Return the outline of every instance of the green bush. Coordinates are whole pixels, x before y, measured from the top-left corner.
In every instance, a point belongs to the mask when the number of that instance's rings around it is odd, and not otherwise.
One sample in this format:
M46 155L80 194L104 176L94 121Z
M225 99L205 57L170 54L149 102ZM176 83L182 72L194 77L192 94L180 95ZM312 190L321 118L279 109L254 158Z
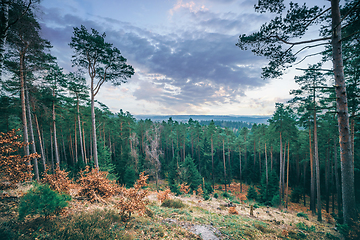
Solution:
M259 201L265 204L266 205L270 205L271 203L271 201L275 194L277 194L278 190L279 190L278 185L279 180L274 170L269 173L268 184L266 181L266 172L263 172L259 189Z
M299 203L299 202L301 198L303 193L303 189L300 187L295 187L292 191L290 197L290 201L295 203Z
M209 200L210 198L209 194L204 194L203 197L205 201Z
M218 193L214 193L213 197L217 199L218 197Z
M230 197L230 194L228 192L224 192L222 195L223 197L228 198Z
M302 217L308 220L309 220L308 215L303 212L301 212L297 213L298 218L299 217Z
M34 215L38 214L46 218L51 215L58 214L60 210L67 206L69 201L71 200L71 196L66 194L61 194L57 192L50 189L49 185L45 185L39 184L31 189L28 193L21 197L18 209L19 211L19 219L22 220L28 215Z
M248 188L247 199L250 200L257 200L258 196L257 192L253 186L250 186L249 190Z
M278 207L279 206L279 202L280 200L279 195L274 195L271 201L271 205L274 207Z
M162 207L175 208L180 208L185 207L185 206L181 200L177 200L167 199L166 200L165 199L161 205Z

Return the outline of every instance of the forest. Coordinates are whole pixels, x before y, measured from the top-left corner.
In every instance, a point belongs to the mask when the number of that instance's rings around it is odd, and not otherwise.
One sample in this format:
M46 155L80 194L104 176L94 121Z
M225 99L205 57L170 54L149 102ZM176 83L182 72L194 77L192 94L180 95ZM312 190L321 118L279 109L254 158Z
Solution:
M172 194L181 195L185 186L192 192L198 192L200 187L204 198L211 195L221 185L225 193L230 191L232 183L239 183L239 192L245 191L242 185L257 189L257 203L286 209L290 201L300 203L309 208L318 221L323 221L324 211L333 215L337 222L350 225L357 221L357 210L360 203L360 189L354 186L360 185L359 119L360 45L359 41L360 15L360 0L349 0L339 8L339 3L333 0L330 9L310 8L304 5L291 5L287 15L264 24L260 31L250 35L240 35L237 46L243 50L250 49L257 55L265 56L269 61L268 67L263 68L263 78L277 78L296 61L296 52L289 51L295 44L290 40L306 33L308 24L322 25L320 36L327 44L325 50L320 53L322 59L303 70L294 80L298 85L298 89L290 89L292 100L275 104L275 111L266 124L220 121L197 121L190 118L187 122L178 122L170 118L166 121L136 120L130 112L113 112L104 104L95 99L103 84L124 85L137 72L114 45L106 41L106 34L82 25L73 28L73 36L69 42L74 54L71 60L75 72L66 72L59 66L55 57L51 55L52 44L41 36L41 28L34 10L39 1L16 0L12 1L1 1L1 49L0 136L1 158L0 167L1 189L13 188L12 181L16 183L30 180L37 182L59 171L65 171L70 179L81 179L81 174L90 169L108 173L107 178L128 189L139 189L139 181L144 179L144 173L154 185L155 192L164 190L163 181ZM282 1L260 1L255 11L279 14L283 10ZM16 154L27 161L22 163L22 168L11 165L10 156ZM301 43L304 49L319 44L318 40ZM334 61L333 69L324 69L324 63ZM341 53L334 52L336 41L340 42ZM339 22L330 24L335 18L337 3ZM340 40L333 39L340 34L335 31L341 31L344 37ZM12 144L18 141L17 150L10 153L8 149L16 149ZM341 58L340 69L337 64L339 53ZM289 48L277 47L287 43Z

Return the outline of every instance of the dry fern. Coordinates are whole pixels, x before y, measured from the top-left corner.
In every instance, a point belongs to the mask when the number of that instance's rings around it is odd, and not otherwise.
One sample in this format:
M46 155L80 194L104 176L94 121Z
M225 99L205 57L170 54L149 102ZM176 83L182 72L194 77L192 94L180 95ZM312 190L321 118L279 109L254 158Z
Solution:
M55 173L51 174L48 174L48 168L47 171L43 174L43 178L41 181L42 183L47 184L49 185L51 189L56 191L60 193L63 192L69 194L70 192L70 187L72 183L72 182L68 177L68 172L67 172L64 170L60 170L60 166L59 168L58 164L55 170Z
M148 204L148 201L144 199L149 194L148 190L142 189L142 187L147 186L146 182L148 178L149 177L143 173L145 172L142 172L139 177L133 188L131 188L127 189L123 187L121 188L122 196L116 206L120 211L120 215L123 221L126 221L130 219L132 213L135 212L139 212L141 215L145 213L146 209L146 205Z
M78 195L89 198L91 202L98 201L103 201L119 192L119 188L116 184L115 181L111 181L107 178L108 172L101 172L98 168L94 168L89 172L89 166L87 166L85 170L80 172L80 177L78 181L80 188Z

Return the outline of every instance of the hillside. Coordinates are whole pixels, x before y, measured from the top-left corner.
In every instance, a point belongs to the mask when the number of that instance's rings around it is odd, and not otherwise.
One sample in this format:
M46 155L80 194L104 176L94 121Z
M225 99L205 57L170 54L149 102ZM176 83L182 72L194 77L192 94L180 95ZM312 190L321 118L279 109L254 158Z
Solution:
M232 183L229 189L232 193L227 198L223 196L224 192L217 185L215 193L207 200L200 196L185 194L180 196L168 195L172 200L179 204L166 207L159 200L153 183L150 188L151 192L147 198L148 202L146 214L142 216L135 214L126 222L122 222L115 207L118 197L113 197L107 201L92 203L85 199L73 199L70 204L60 215L46 220L40 217L28 217L22 222L17 220L17 214L18 200L10 201L17 198L2 197L1 201L0 222L1 222L0 235L5 239L344 239L340 233L335 230L335 222L330 215L321 223L317 222L314 216L299 204L291 203L288 209L281 209L264 206L260 206L254 202L245 200L247 186L243 184L243 192L239 193L239 184ZM7 192L14 197L19 196L30 188L25 186L15 191ZM254 208L252 217L249 213L252 205ZM159 188L166 190L164 181ZM216 199L214 195L219 195Z

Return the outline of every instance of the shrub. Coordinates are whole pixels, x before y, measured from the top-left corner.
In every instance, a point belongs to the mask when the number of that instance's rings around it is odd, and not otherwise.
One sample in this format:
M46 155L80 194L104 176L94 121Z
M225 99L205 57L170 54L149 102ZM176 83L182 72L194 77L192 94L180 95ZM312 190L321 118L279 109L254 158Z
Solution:
M300 187L295 187L292 191L290 197L290 201L295 203L299 203L300 200L303 192L303 189Z
M210 198L209 194L204 194L203 197L205 201L209 200Z
M223 197L228 198L230 197L230 194L228 192L224 192L222 195Z
M140 214L144 214L146 210L146 206L148 203L148 201L144 199L148 194L148 190L142 189L143 187L148 186L146 182L148 178L149 177L143 173L145 172L142 172L139 177L139 178L135 184L134 183L134 188L127 189L125 188L121 188L122 196L116 206L120 211L120 215L123 221L126 221L130 219L132 213L136 211L140 213Z
M21 197L18 209L19 211L19 219L22 220L28 215L34 215L39 214L47 218L51 215L59 213L61 209L67 206L69 201L71 200L71 196L65 194L61 194L53 190L47 185L43 185L41 184L31 189L28 193Z
M167 199L171 199L170 195L169 195L171 191L169 190L171 189L166 189L165 191L161 191L157 193L157 197L160 202L162 202Z
M299 217L302 217L306 219L307 220L309 220L308 215L303 212L301 212L297 213L298 218Z
M200 184L197 189L196 191L198 196L200 196L204 194L203 190L202 189L202 185Z
M205 182L205 190L208 191L206 192L210 194L214 192L212 191L214 191L210 182Z
M27 164L36 157L40 157L40 155L36 153L24 156L16 155L19 149L30 144L26 144L18 140L21 136L15 134L17 130L13 129L7 133L0 133L0 168L1 176L5 181L0 182L0 189L5 189L14 188L17 183L31 179L32 173L31 175L32 166Z
M230 207L229 210L229 214L236 214L237 216L238 213L235 207Z
M261 184L259 188L259 194L260 192L259 201L267 205L270 204L273 197L278 191L278 178L275 172L276 171L271 171L269 175L268 181L268 185L266 182L266 173L264 172L261 179Z
M47 173L49 169L43 174L43 179L40 181L44 184L48 184L52 190L54 190L60 193L64 192L65 193L69 194L70 190L71 181L68 177L68 172L67 172L64 170L60 170L60 166L59 168L58 164L55 170L55 173L51 174L49 174Z
M185 206L181 200L172 200L168 199L164 201L161 206L163 207L172 208L181 208L185 207Z
M183 193L188 194L190 190L190 186L189 186L184 183L183 182L180 186L180 191Z
M254 199L252 200L257 200L258 196L257 192L253 186L250 186L249 190L248 188L247 199L249 200Z
M214 193L213 197L214 195L214 199L215 197L217 200L218 196L218 193Z
M271 205L274 207L278 207L279 206L279 202L280 200L279 195L274 195L271 201Z
M80 177L78 181L81 187L80 192L79 190L79 195L89 198L91 202L98 201L102 201L114 195L119 189L115 182L116 181L111 181L107 178L108 172L101 172L98 168L94 168L89 172L89 166L87 166L85 170L80 172Z

